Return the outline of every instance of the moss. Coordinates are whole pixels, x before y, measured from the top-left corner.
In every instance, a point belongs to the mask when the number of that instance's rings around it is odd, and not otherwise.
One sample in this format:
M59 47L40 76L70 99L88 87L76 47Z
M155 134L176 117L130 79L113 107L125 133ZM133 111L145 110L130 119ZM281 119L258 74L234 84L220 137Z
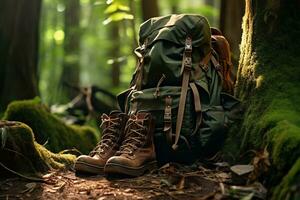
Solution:
M265 7L266 1L251 0L247 0L246 12L243 25L244 32L241 47L241 54L236 94L243 102L246 107L243 120L234 131L231 131L224 150L226 152L233 152L238 150L239 156L250 149L261 149L267 146L272 164L269 175L265 177L271 196L275 199L285 199L290 189L291 183L295 182L299 176L292 176L299 172L300 142L300 78L300 53L296 50L300 48L300 39L298 36L300 28L300 15L293 3L282 4L274 14L280 19L274 23L278 24L269 26L266 20L266 15L268 11ZM235 141L238 145L231 145ZM275 193L272 193L276 187Z
M66 154L55 154L49 151L35 141L32 129L23 123L19 122L0 121L1 135L0 139L1 143L0 154L0 162L8 168L16 172L23 174L34 174L40 172L45 172L50 169L64 168L73 164L76 157L74 155ZM0 174L4 175L7 174L7 171L0 167Z
M283 179L283 180L275 189L273 197L274 200L279 200L283 199L296 200L300 199L300 190L299 192L300 184L300 158L298 158L294 165Z
M50 113L45 105L41 104L40 100L37 98L32 100L16 101L9 104L4 116L5 120L15 121L19 121L24 123L31 127L35 135L36 141L40 144L45 144L45 147L53 152L58 152L62 150L67 149L75 148L84 153L88 153L95 145L98 139L98 135L96 130L90 127L86 126L67 125L58 118Z

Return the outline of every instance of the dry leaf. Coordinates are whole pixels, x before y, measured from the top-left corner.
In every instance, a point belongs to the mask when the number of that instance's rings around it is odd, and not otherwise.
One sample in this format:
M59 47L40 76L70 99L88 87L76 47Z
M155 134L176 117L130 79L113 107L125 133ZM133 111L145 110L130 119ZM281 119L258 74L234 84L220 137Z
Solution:
M261 175L268 171L269 168L271 164L269 158L269 151L268 153L267 148L266 146L263 150L255 152L255 156L251 162L254 167L254 171L251 173L250 178L253 182L253 180L257 180Z
M179 181L176 185L176 189L179 190L180 190L184 189L185 185L185 178L186 177L182 176Z
M41 177L45 179L49 178L55 174L57 172L52 172L47 174L46 174L43 176Z
M35 183L29 183L24 186L27 188L20 193L30 193L31 192L36 188L37 184Z

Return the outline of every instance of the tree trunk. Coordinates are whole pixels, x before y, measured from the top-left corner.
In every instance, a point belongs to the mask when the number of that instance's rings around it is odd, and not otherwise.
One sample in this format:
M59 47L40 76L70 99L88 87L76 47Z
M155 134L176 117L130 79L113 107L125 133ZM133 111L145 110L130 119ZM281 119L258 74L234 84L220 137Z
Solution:
M143 21L145 21L149 19L150 18L159 16L159 12L158 1L156 0L141 0L142 14Z
M120 84L120 63L118 60L118 59L120 56L120 40L119 29L119 25L117 22L113 22L109 25L110 31L110 40L113 41L114 41L111 45L112 48L110 50L110 55L109 55L113 61L112 64L112 86L114 87L118 87Z
M29 99L38 95L38 77L37 73L38 53L39 27L41 0L33 0L29 2L22 0L2 0L0 7L0 112L4 110L10 101L21 99Z
M266 183L272 193L272 199L296 199L297 192L300 188L293 190L292 187L296 188L300 177L300 120L299 122L300 111L299 107L300 103L300 55L298 50L300 49L300 39L299 35L300 29L300 4L298 0L287 0L289 1L277 0L264 1L258 0L246 0L245 15L243 21L243 34L242 38L240 62L236 87L236 94L243 102L246 108L244 117L239 130L239 135L236 131L230 138L242 138L237 144L242 144L239 148L243 151L250 149L262 149L266 147L270 154L266 158L271 160L271 166L269 175ZM260 173L264 172L266 168L260 168ZM267 178L262 174L260 178ZM261 164L268 168L266 163Z
M222 32L228 40L231 46L232 51L234 60L237 61L239 57L240 52L239 47L241 40L242 30L241 28L242 18L244 14L245 2L242 0L221 0L220 22L220 28Z
M80 79L79 75L80 69L79 62L80 40L80 0L66 0L65 19L65 25L64 32L65 30L64 53L64 58L63 69L61 79L61 85L64 93L67 95L68 99L71 99L77 95L77 91L75 91L69 87L65 86L65 83L75 86L79 86L79 79Z

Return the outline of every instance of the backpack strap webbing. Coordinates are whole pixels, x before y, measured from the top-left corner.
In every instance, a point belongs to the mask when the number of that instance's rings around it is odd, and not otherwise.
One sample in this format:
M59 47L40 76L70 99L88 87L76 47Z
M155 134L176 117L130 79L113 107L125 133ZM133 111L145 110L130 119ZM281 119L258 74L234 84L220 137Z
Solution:
M187 90L188 90L188 86L190 75L190 73L192 69L192 41L191 37L187 36L185 43L185 48L183 56L182 66L181 70L182 74L182 84L178 110L177 117L176 128L175 137L175 141L172 147L175 151L178 147L177 142L178 144L181 129L182 125L183 118L185 106Z
M185 44L185 48L183 56L182 66L181 70L182 74L182 82L181 93L179 101L179 105L178 109L176 125L175 136L175 141L172 147L175 151L178 147L178 143L180 135L184 113L185 108L186 98L189 82L191 72L192 68L192 40L189 36L188 38L187 36ZM201 65L207 65L210 59L211 55L210 51L201 61ZM196 128L195 128L194 132L198 129L201 123L201 116L199 116L197 120ZM199 109L199 113L201 113L201 105L199 108L200 100L200 95L199 98L196 97L198 100L197 105L197 109ZM193 86L191 86L195 88L193 89L192 87L192 90L198 89ZM192 92L194 93L194 97L198 93Z
M192 135L193 135L197 132L200 127L202 119L202 114L201 101L199 92L195 83L196 82L192 82L191 84L190 82L190 86L192 90L194 102L194 106L196 114L196 125L194 131L193 130Z

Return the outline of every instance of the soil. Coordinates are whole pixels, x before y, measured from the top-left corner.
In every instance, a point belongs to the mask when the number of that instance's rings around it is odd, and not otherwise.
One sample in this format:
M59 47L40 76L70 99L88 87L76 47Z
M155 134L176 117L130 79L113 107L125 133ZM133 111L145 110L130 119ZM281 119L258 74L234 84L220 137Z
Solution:
M72 199L76 200L95 199L99 200L122 199L213 199L228 199L227 187L232 183L231 174L226 167L208 169L201 164L195 164L191 166L183 166L173 163L165 165L159 169L148 173L140 177L122 177L92 176L76 174L70 170L66 171L50 171L42 177L40 182L33 182L28 179L20 178L9 178L0 180L0 199L22 199L26 200L41 199Z

